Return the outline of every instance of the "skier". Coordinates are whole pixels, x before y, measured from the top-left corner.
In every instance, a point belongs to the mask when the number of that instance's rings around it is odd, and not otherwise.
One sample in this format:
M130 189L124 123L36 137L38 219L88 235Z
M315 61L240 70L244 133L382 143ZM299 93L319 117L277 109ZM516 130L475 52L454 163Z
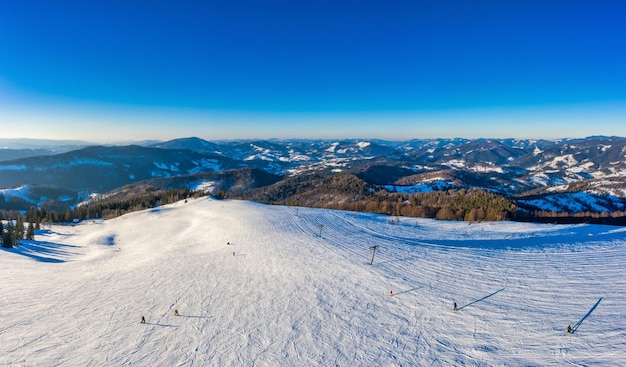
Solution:
M233 252L233 256L235 256L235 252Z
M177 316L179 316L179 312L176 308L174 311L174 315Z
M390 290L390 296L393 296L393 292L394 291Z
M453 307L454 311L457 311L458 310L457 305L457 304L455 301Z
M568 333L572 333L572 330L571 325L568 325L567 327L567 331Z
M146 321L144 316L143 315L141 318L141 323L144 323L145 325Z

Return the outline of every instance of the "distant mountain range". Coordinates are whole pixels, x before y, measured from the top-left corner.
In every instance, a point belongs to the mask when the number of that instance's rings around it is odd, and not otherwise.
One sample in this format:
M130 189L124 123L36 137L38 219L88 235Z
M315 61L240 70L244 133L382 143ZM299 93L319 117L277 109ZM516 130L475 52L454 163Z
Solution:
M396 141L352 139L340 140L256 140L210 141L192 137L162 142L147 141L132 145L91 145L81 142L47 142L0 140L5 149L0 149L0 209L25 210L33 206L65 211L95 196L102 197L144 186L160 188L205 188L226 193L239 193L287 181L304 183L309 174L322 175L353 174L371 188L408 193L459 188L479 188L514 198L519 205L529 210L547 210L577 212L601 212L623 210L626 206L626 138L596 136L581 139L541 140L500 139L432 139Z

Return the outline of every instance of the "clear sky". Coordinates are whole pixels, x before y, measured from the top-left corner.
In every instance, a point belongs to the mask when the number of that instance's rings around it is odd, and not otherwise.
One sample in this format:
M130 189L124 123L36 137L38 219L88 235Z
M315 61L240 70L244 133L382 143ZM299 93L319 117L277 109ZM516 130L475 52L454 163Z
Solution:
M105 142L197 136L208 140L246 138L377 138L398 140L443 137L492 137L551 138L608 135L626 136L626 1L589 0L405 1L292 1L202 1L0 0L0 136L84 140Z

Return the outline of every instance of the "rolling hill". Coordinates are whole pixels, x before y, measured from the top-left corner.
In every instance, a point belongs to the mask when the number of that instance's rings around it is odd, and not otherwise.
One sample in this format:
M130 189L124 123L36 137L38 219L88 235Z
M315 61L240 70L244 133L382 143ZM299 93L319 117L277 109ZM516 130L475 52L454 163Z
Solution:
M0 195L3 199L0 209L26 210L33 205L48 209L65 210L73 208L91 197L115 196L117 190L127 190L129 184L136 187L171 181L158 179L178 178L178 183L187 182L195 186L201 177L239 170L256 170L284 181L260 179L242 186L209 178L212 185L231 197L261 196L262 190L245 196L242 189L251 190L274 184L284 188L295 183L301 186L288 189L300 194L306 187L308 178L346 174L358 177L369 190L407 193L476 188L499 194L517 202L518 206L529 212L545 210L567 213L609 213L626 209L626 138L594 136L583 139L539 140L493 139L437 139L396 142L358 139L340 140L241 140L209 142L198 138L185 138L162 142L147 142L143 145L113 146L89 146L56 154L42 155L0 161ZM323 196L314 197L311 191L309 201L324 201ZM49 195L43 195L33 187L45 187ZM275 192L278 187L268 187L267 193ZM359 196L359 191L346 196ZM269 197L260 201L271 202Z
M85 366L89 365L184 366L341 366L558 365L614 366L626 364L626 318L622 308L626 300L626 247L623 228L594 225L560 225L503 222L472 224L316 209L264 205L251 202L200 198L122 216L114 219L89 221L73 226L52 226L38 232L34 241L25 241L22 247L1 250L0 286L0 359L6 365Z

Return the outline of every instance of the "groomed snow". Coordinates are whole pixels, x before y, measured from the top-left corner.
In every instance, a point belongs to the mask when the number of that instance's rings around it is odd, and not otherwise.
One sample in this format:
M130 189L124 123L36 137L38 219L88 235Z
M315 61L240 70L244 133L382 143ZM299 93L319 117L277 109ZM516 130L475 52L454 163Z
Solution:
M0 364L14 366L506 366L556 365L613 366L626 365L626 233L623 228L592 225L544 225L503 222L472 224L291 207L269 206L244 201L219 201L201 198L102 221L88 221L76 226L54 226L39 233L35 240L15 249L0 251ZM371 266L372 245L379 245ZM575 328L572 334L565 333L568 324ZM138 322L143 314L148 323ZM453 301L460 309L453 312Z

